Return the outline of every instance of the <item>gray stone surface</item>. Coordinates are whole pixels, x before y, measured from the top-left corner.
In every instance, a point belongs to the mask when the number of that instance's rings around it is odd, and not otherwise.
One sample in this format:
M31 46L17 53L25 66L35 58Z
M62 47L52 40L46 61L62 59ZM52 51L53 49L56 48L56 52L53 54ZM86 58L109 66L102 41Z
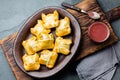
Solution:
M1 39L7 36L12 33L16 32L22 25L26 19L36 11L41 8L49 6L60 6L61 2L65 1L70 3L73 4L77 3L78 2L82 0L0 0L0 39ZM4 54L1 48L0 49L0 80L15 80L15 78L6 59ZM97 0L100 4L100 5L104 11L107 11L119 5L120 5L120 0ZM69 69L67 69L69 70L65 72L59 79L60 80L79 80L78 76L77 75L75 70L75 66L73 66L72 69L73 70ZM118 36L120 39L120 19L118 20L117 20L111 23L115 32ZM114 78L112 79L115 80L119 80L120 78L120 68L117 69L119 70L117 70Z

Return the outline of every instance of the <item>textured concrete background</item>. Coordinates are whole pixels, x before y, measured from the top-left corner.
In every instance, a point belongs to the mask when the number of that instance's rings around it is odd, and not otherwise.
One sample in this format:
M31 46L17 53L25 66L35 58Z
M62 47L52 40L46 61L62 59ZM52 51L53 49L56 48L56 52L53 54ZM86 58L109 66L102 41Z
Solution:
M81 1L82 0L0 0L0 39L1 39L7 36L12 33L16 32L22 25L26 19L36 11L41 8L49 6L61 6L60 4L64 1L68 2L69 3L74 4ZM6 59L4 54L1 48L0 49L0 80L15 80L15 78ZM120 6L120 0L97 0L102 8L105 12L115 7ZM79 80L78 76L77 75L75 70L75 66L74 65L60 77L60 80ZM111 25L112 25L115 32L118 36L120 40L120 19L118 20L117 20L111 23ZM115 75L113 79L114 80L120 80L120 69L118 66L118 70L117 70Z

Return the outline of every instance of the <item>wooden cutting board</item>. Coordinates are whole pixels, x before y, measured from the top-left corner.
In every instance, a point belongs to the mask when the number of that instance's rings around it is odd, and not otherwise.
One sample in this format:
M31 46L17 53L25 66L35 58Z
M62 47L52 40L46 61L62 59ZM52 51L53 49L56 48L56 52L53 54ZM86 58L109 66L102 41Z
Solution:
M82 13L69 9L66 9L72 14L73 14L80 24L81 29L82 33L82 36L81 43L76 54L75 59L77 55L77 60L79 60L87 56L92 54L97 51L102 49L116 42L117 40L118 42L118 38L113 31L113 30L110 24L109 25L109 21L114 19L118 18L118 14L120 14L120 13L117 13L118 9L119 11L120 9L119 7L107 12L107 16L105 16L105 15L96 1L97 0L83 0L83 1L75 5L78 7L88 11L94 11L98 12L101 16L101 19L99 20L94 20L90 18L86 15ZM12 52L14 41L16 37L17 33L17 32L7 37L0 41L0 43L5 54L8 61L15 76L17 80L33 80L35 79L31 77L22 72L17 65L14 59ZM108 40L102 43L96 43L91 40L88 35L88 26L92 23L97 21L101 21L105 23L109 26L110 32L110 36ZM112 12L113 11L117 12L115 14L111 14Z

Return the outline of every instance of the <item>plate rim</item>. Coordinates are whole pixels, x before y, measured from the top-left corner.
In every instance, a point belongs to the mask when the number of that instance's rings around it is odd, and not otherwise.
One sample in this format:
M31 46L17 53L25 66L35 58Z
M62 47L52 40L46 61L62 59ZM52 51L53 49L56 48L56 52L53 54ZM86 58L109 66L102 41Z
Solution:
M78 26L79 24L79 29L76 29L80 31L78 32L80 32L78 36L79 36L79 43L77 44L77 48L75 52L76 52L77 51L81 41L81 30L80 25L76 18L68 11L61 7L55 6L47 6L49 7L44 7L34 12L31 16L26 19L21 27L18 31L17 35L14 42L13 49L13 54L15 61L17 65L20 69L22 71L28 75L36 78L46 78L54 75L60 71L61 69L62 71L62 68L63 68L68 64L68 62L69 62L70 62L73 57L75 54L76 53L74 53L70 59L70 61L69 59L67 63L66 64L65 66L64 64L64 66L58 70L55 72L50 74L43 77L34 76L30 74L26 71L24 70L20 67L20 63L18 63L18 62L15 56L16 56L15 53L15 48L17 40L19 37L19 35L23 30L26 24L36 15L40 12L44 10L49 8L50 10L50 8L63 10L65 13L69 14L72 18L72 19L76 20L73 22L77 23ZM31 73L31 72L30 71L30 73Z

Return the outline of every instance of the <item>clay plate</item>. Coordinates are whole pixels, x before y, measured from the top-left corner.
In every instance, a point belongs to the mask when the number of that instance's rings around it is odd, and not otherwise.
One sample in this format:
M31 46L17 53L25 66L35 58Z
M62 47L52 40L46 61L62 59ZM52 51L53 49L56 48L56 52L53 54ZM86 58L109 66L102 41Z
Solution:
M63 69L71 60L75 54L79 45L81 37L81 32L79 24L75 18L67 11L61 8L57 7L47 7L42 9L41 9L36 12L27 20L19 31L17 36L15 40L13 51L14 57L16 62L22 71L29 75L33 77L40 78L46 78L54 75ZM54 68L50 69L46 68L45 66L41 66L40 70L27 72L27 71L24 70L23 66L22 57L24 53L24 49L22 45L22 41L27 39L31 35L30 30L30 28L35 26L36 23L37 25L37 20L40 19L41 19L41 14L43 13L47 14L49 13L53 13L54 10L57 10L59 14L60 18L64 18L65 16L69 17L71 22L70 27L71 25L72 33L69 35L65 37L68 37L72 39L72 43L70 51L72 52L70 54L66 56L62 55L59 54L59 56L55 65ZM53 31L52 31L53 33L55 32Z

